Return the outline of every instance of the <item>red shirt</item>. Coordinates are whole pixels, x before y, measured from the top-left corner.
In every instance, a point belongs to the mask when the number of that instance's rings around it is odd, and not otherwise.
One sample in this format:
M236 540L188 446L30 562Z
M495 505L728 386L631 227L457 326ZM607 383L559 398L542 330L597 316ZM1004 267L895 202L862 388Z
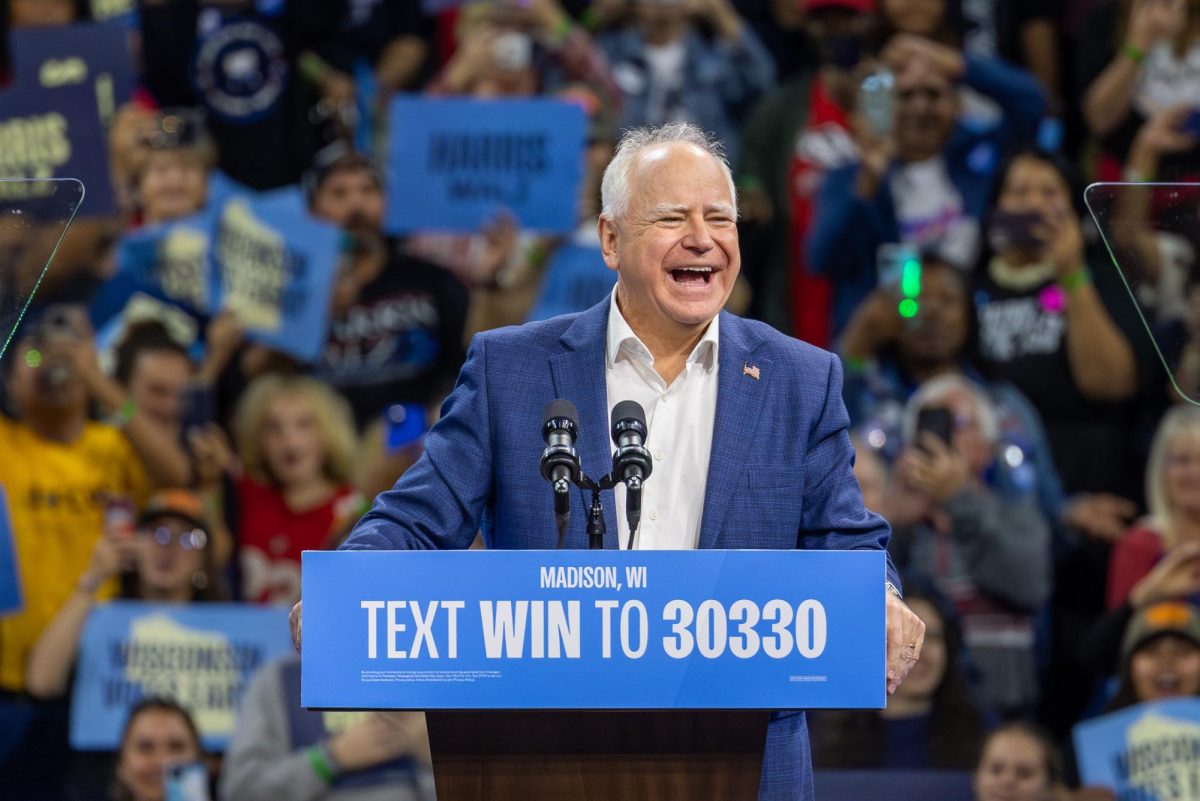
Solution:
M248 478L242 478L237 484L239 507L239 553L244 599L255 602L293 604L300 598L300 561L302 551L326 549L334 545L333 538L360 508L360 496L349 486L340 487L328 501L314 508L297 512L288 508L279 489L260 484Z
M1163 541L1157 531L1144 524L1137 524L1129 529L1113 547L1110 556L1107 591L1108 609L1115 609L1127 601L1134 586L1149 573L1165 553Z
M833 300L831 278L811 273L806 263L805 246L815 213L815 206L822 179L827 171L857 161L858 154L849 131L846 110L837 105L826 92L819 75L812 83L807 126L798 134L789 171L789 182L791 201L792 307L794 315L793 331L796 337L820 347L828 347L831 334Z

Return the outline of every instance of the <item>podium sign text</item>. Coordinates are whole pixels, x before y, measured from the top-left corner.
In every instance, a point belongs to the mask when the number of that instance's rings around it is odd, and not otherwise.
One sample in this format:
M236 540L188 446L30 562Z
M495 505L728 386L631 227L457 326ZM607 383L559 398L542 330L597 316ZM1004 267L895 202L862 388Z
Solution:
M476 709L494 708L583 709L721 709L880 708L885 702L885 567L881 551L571 551L453 551L306 552L303 557L302 705L311 708Z

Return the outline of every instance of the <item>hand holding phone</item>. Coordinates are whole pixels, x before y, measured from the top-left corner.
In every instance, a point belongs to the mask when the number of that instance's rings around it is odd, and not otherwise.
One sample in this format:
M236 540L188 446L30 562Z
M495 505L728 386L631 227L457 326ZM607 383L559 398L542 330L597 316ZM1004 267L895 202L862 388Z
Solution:
M202 762L183 762L164 764L164 801L210 801L208 770Z
M954 415L948 407L940 406L929 406L921 409L918 414L916 429L916 447L921 448L920 441L924 433L928 432L939 438L948 446L952 443L954 424Z
M889 69L882 68L864 77L860 85L858 96L858 107L872 134L878 137L891 137L894 125L894 75Z

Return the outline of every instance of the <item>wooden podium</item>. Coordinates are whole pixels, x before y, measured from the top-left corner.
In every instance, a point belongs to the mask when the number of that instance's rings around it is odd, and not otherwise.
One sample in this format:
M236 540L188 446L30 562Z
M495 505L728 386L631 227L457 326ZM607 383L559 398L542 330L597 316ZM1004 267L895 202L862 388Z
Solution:
M758 711L700 710L563 711L523 710L441 711L426 713L439 801L517 801L563 799L582 801L618 801L640 799L676 799L726 801L757 800L769 712Z

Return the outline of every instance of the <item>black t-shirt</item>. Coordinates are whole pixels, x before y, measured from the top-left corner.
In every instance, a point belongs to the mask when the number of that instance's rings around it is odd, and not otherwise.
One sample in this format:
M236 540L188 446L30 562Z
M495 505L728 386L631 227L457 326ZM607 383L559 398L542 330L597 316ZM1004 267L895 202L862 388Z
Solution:
M973 295L978 324L977 360L982 373L990 379L1012 382L1032 403L1042 418L1054 460L1067 493L1109 491L1135 499L1140 495L1141 457L1135 433L1139 411L1138 400L1123 402L1099 402L1086 399L1073 380L1068 357L1066 305L1070 298L1051 280L1020 292L996 284L985 267L980 270ZM1110 266L1093 271L1102 298L1118 326L1133 345L1142 373L1150 362L1139 346L1149 341L1127 296L1123 300L1107 290L1117 276Z
M196 0L169 0L159 5L143 5L140 10L144 84L162 106L201 106L207 114L207 124L218 150L220 168L236 180L260 191L298 182L323 142L320 126L312 122L309 112L318 100L315 90L295 70L297 55L320 41L322 19L289 2L274 7L273 13L260 13L253 4L202 7Z
M451 388L464 359L462 340L469 296L464 286L447 270L393 248L382 273L362 289L357 300L343 313L331 319L327 347L316 374L347 396L360 428L392 404L404 402L426 404L440 400Z

